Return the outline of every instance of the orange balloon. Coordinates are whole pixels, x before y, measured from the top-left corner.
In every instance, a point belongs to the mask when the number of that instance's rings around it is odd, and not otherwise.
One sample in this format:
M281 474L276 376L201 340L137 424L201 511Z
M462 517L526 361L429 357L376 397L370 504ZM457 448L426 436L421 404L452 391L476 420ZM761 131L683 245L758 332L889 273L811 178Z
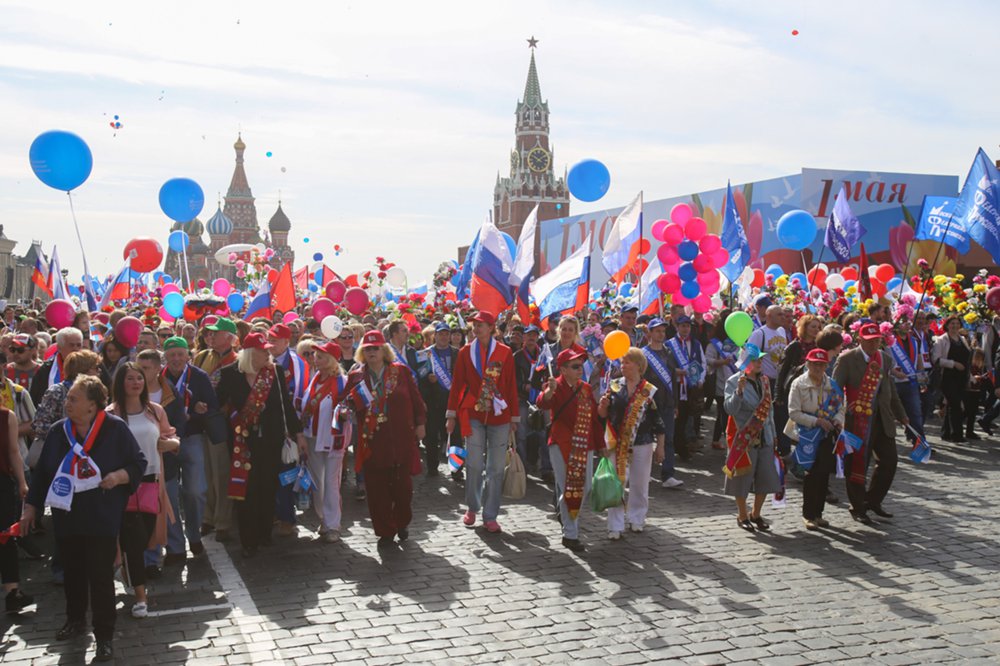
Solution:
M605 354L609 360L616 360L624 356L628 351L631 345L629 335L623 331L613 331L604 339L603 346Z
M895 275L895 268L889 264L883 264L877 267L875 278L876 276L881 282L885 283L889 282Z
M840 273L842 277L846 280L858 280L858 274L857 270L853 267L846 267Z

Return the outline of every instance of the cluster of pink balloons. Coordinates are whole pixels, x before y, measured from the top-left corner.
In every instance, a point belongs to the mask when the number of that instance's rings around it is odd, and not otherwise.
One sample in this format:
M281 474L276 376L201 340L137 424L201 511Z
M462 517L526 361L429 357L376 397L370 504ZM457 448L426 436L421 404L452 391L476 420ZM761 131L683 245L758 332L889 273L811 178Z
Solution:
M672 303L684 305L691 304L695 312L704 313L712 309L711 298L721 289L719 269L729 261L729 252L722 247L720 238L714 234L708 234L705 221L697 216L687 203L678 203L670 210L670 220L661 219L653 223L652 236L663 243L656 252L665 272L658 278L658 286L663 292L672 295Z

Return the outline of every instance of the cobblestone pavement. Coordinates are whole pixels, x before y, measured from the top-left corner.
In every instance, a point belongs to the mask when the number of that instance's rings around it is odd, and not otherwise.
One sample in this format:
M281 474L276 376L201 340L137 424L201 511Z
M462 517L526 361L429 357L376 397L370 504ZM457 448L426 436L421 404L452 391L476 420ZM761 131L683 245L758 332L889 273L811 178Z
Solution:
M825 512L833 526L821 533L805 532L800 519L800 485L791 480L787 509L764 509L774 533L752 535L737 529L732 502L720 494L722 453L707 448L680 471L685 484L680 491L651 487L651 513L645 532L607 542L603 520L584 510L582 534L590 549L579 557L561 547L559 527L549 507L551 491L532 479L525 500L508 503L501 515L503 535L465 529L459 522L462 488L446 476L417 480L410 542L384 556L378 555L364 504L353 499L353 486L345 486L345 539L339 544L320 544L305 527L246 562L236 546L207 542L209 555L169 569L150 587L152 617L139 621L129 617L130 600L120 591L115 655L121 664L392 663L560 663L628 664L644 662L806 664L823 662L904 664L946 662L993 663L1000 661L1000 562L996 507L1000 500L1000 444L988 441L937 445L931 465L915 466L901 453L899 473L885 506L897 515L868 528L852 522L843 501ZM62 591L49 582L48 570L39 562L24 562L24 588L38 597L37 611L4 620L0 662L18 664L78 664L94 655L91 639L55 644L52 637L64 620Z

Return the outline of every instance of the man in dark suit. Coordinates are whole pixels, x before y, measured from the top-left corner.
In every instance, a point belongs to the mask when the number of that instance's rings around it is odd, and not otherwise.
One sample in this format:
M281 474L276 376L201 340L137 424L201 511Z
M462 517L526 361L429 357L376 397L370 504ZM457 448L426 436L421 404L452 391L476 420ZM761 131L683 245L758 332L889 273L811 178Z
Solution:
M385 336L397 357L397 362L406 365L412 372L415 380L419 377L420 365L416 350L408 344L409 333L408 324L401 320L394 320L386 327Z
M461 434L454 431L450 437L445 429L445 416L455 363L458 350L450 346L450 329L447 323L439 322L435 325L434 346L426 350L427 364L430 370L419 382L420 391L427 408L426 432L423 441L428 477L438 476L442 443L450 442L457 446L461 446Z
M872 524L866 510L871 509L876 515L886 518L893 516L881 506L893 480L897 465L897 452L895 443L896 421L906 425L909 421L896 390L892 370L896 366L890 355L881 351L882 337L877 324L865 323L859 330L859 346L839 355L834 371L834 379L846 391L847 405L846 430L860 437L866 443L863 449L845 457L846 485L853 519L864 524ZM865 485L869 449L875 459L876 463L867 492Z

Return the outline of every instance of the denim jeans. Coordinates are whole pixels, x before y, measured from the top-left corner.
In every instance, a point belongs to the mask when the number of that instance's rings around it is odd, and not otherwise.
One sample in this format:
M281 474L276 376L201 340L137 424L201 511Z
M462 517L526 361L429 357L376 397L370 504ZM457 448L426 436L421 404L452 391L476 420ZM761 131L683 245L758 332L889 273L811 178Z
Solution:
M553 471L553 465L549 459L549 450L546 441L546 434L544 430L532 430L528 424L528 402L520 402L520 409L521 419L517 425L516 434L517 451L526 468L529 463L529 439L534 439L538 452L538 471L542 473Z
M915 381L895 382L896 389L912 428L922 436L926 435L924 432L923 413L921 407L919 388ZM912 434L907 428L905 437L911 441L915 440Z
M474 418L471 422L472 431L466 442L467 455L465 464L466 474L466 501L469 510L476 514L482 509L484 522L496 520L500 509L502 488L506 459L506 450L510 433L511 424L485 425Z
M201 543L200 528L205 513L207 483L204 457L205 437L201 434L182 437L178 452L180 471L178 477L166 482L166 489L176 520L172 523L168 522L167 553L178 554L185 552L185 536L188 543Z
M566 465L558 445L552 445L548 447L548 457L551 461L558 499L558 507L561 518L563 537L567 539L579 539L579 512L576 518L571 518L563 499L563 494L566 482ZM586 505L590 489L593 471L593 452L588 452L583 493L580 510Z
M674 420L674 412L675 408L672 401L666 408L659 410L659 414L664 425L665 431L664 459L661 465L661 480L664 481L675 476Z

